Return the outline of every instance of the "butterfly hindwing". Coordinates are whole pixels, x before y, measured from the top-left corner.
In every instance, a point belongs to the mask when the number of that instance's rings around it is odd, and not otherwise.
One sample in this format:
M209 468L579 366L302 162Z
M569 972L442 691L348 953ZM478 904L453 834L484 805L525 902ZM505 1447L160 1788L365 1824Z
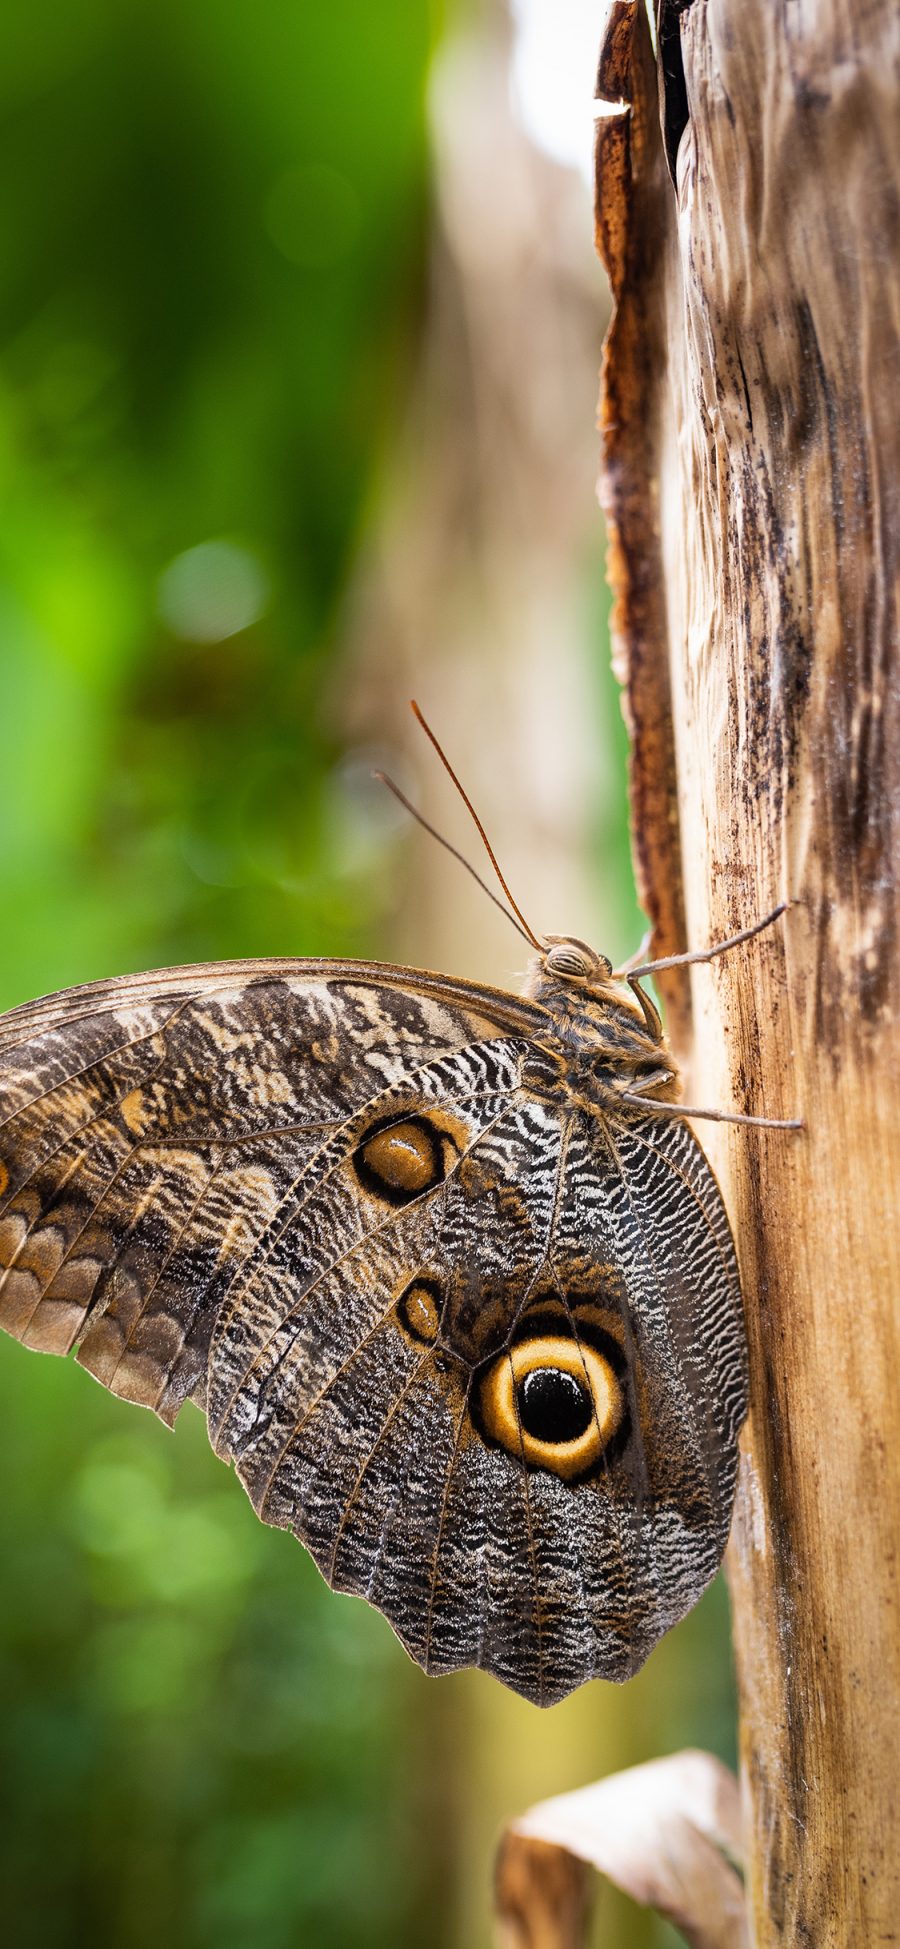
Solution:
M294 1530L333 1585L361 1593L383 1610L412 1655L432 1671L478 1664L543 1704L595 1675L625 1678L708 1583L725 1545L744 1392L739 1286L728 1224L710 1168L684 1124L647 1115L599 1116L535 1050L548 1025L542 1009L472 985L362 963L239 963L94 985L15 1011L0 1023L0 1324L30 1346L77 1356L109 1388L172 1421L188 1395L205 1405L215 1449L233 1463L262 1519Z

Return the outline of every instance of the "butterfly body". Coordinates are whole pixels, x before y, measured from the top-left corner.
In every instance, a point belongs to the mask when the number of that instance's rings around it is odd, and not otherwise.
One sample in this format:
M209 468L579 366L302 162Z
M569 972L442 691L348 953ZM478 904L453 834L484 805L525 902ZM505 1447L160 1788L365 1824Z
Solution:
M204 1405L215 1449L233 1463L262 1519L294 1530L334 1586L363 1594L384 1611L410 1653L430 1671L476 1663L544 1705L591 1676L626 1678L709 1583L727 1538L746 1388L740 1290L728 1221L704 1153L672 1106L678 1083L653 1004L613 979L609 963L577 941L550 941L530 972L523 998L425 972L346 962L243 962L123 978L29 1004L0 1020L0 1324L31 1347L77 1355L106 1387L172 1421L188 1396Z

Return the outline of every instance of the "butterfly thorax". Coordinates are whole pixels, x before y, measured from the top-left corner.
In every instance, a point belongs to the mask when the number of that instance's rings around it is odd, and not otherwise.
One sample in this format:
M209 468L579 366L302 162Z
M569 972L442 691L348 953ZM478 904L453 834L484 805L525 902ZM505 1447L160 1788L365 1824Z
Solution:
M552 1031L539 1044L558 1074L557 1093L559 1088L602 1110L620 1107L624 1091L671 1102L680 1090L677 1070L661 1029L654 1033L637 997L619 980L614 980L610 962L576 939L552 937L547 951L531 963L524 986L524 995L539 1004L551 1019Z

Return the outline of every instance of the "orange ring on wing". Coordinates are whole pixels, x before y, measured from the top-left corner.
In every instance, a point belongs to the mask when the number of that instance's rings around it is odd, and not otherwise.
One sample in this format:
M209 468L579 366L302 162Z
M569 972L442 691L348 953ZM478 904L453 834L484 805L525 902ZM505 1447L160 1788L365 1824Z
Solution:
M521 1341L497 1357L481 1381L479 1399L481 1415L486 1435L529 1466L549 1469L564 1479L571 1479L588 1471L600 1458L621 1425L625 1410L624 1387L609 1360L593 1345L546 1333ZM531 1390L526 1385L532 1374L548 1377Z

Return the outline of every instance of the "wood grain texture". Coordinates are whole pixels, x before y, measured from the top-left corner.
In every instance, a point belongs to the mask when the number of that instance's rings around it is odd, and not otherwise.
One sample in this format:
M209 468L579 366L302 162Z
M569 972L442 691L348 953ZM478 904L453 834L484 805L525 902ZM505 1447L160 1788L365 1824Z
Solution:
M665 747L635 710L635 812L654 821L637 848L650 913L667 913L667 876L683 877L690 945L729 933L784 896L793 900L784 938L695 976L692 1097L807 1118L802 1138L719 1134L709 1142L738 1231L751 1353L751 1400L731 1556L755 1932L758 1945L866 1945L900 1940L898 1530L900 1526L900 1323L897 846L900 817L900 688L897 669L900 118L900 16L890 0L803 0L786 10L755 0L701 0L665 12L661 71L652 60L643 6L633 7L626 81L619 33L617 89L634 102L631 178L599 157L599 207L613 199L626 232L653 191L654 251L616 242L617 303L630 328L607 355L605 503L618 523L632 510L630 548L614 547L621 657L630 691L670 699L680 832L667 823L665 786L654 775ZM666 348L640 391L637 345ZM637 578L643 617L663 618L652 643L634 620Z

